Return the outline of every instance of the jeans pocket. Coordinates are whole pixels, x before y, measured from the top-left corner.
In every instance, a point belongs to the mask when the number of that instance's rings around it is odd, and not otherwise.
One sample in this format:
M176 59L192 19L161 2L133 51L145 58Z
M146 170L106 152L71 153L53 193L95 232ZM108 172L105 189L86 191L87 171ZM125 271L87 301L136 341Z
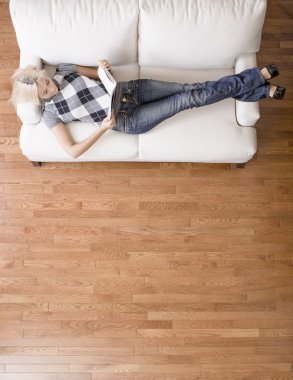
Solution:
M134 96L130 93L123 93L121 99L121 103L126 105L127 104L133 106L133 105L135 106L139 104L135 96Z
M126 90L123 94L122 99L124 96L124 102L126 102L132 105L138 105L139 103L138 99L139 85L139 80L132 80L128 82L128 85Z

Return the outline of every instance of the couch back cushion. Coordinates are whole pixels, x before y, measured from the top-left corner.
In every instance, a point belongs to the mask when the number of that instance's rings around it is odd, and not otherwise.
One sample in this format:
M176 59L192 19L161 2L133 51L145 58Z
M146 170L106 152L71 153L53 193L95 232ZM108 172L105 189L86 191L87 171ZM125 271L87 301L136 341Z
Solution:
M137 0L68 0L64 1L56 0L10 0L10 10L12 19L16 32L18 43L21 50L29 52L41 58L46 62L53 65L62 62L70 62L82 65L95 66L100 58L107 58L114 65L132 64L137 61L137 37L138 17L139 13Z
M260 46L261 34L266 8L266 0L140 0L139 47L139 65L146 66L189 69L214 68L233 68L235 59L241 54L257 52Z

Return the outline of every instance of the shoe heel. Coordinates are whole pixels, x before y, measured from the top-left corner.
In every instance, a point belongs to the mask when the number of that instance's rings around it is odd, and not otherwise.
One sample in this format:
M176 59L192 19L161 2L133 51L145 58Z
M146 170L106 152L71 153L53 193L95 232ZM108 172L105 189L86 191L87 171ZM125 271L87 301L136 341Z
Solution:
M269 65L265 66L265 67L269 73L271 77L267 80L269 80L278 76L279 75L279 71L276 65L277 64L273 64Z
M278 100L282 100L284 97L286 90L286 88L281 86L277 86L277 87L274 93L273 98Z

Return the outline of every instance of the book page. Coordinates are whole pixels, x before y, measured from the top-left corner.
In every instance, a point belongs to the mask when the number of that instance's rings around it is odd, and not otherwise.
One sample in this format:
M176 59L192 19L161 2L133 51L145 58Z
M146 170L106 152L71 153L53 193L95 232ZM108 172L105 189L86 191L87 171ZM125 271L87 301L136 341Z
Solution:
M111 94L111 97L116 87L117 83L116 81L108 70L100 66L99 65L98 71L98 75L101 82L102 82L106 89L110 96Z
M98 75L100 80L106 89L108 93L110 96L110 102L108 114L110 116L112 115L113 101L113 95L115 91L117 84L116 80L113 77L109 71L109 70L100 66L99 65L98 71Z

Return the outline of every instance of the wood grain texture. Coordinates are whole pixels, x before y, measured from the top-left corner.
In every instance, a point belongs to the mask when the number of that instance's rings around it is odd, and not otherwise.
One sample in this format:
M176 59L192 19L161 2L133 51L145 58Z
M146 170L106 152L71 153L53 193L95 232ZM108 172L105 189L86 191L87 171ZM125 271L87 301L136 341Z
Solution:
M282 74L273 81L287 87L286 97L282 102L266 100L260 103L261 118L257 125L258 153L242 170L231 169L230 165L183 163L46 163L36 169L22 156L19 146L19 129L21 124L12 107L7 104L10 92L10 76L18 66L19 52L9 13L8 0L0 0L0 327L0 380L260 380L278 380L293 379L293 137L293 73L293 4L291 0L269 0L258 63L259 67L276 61Z

